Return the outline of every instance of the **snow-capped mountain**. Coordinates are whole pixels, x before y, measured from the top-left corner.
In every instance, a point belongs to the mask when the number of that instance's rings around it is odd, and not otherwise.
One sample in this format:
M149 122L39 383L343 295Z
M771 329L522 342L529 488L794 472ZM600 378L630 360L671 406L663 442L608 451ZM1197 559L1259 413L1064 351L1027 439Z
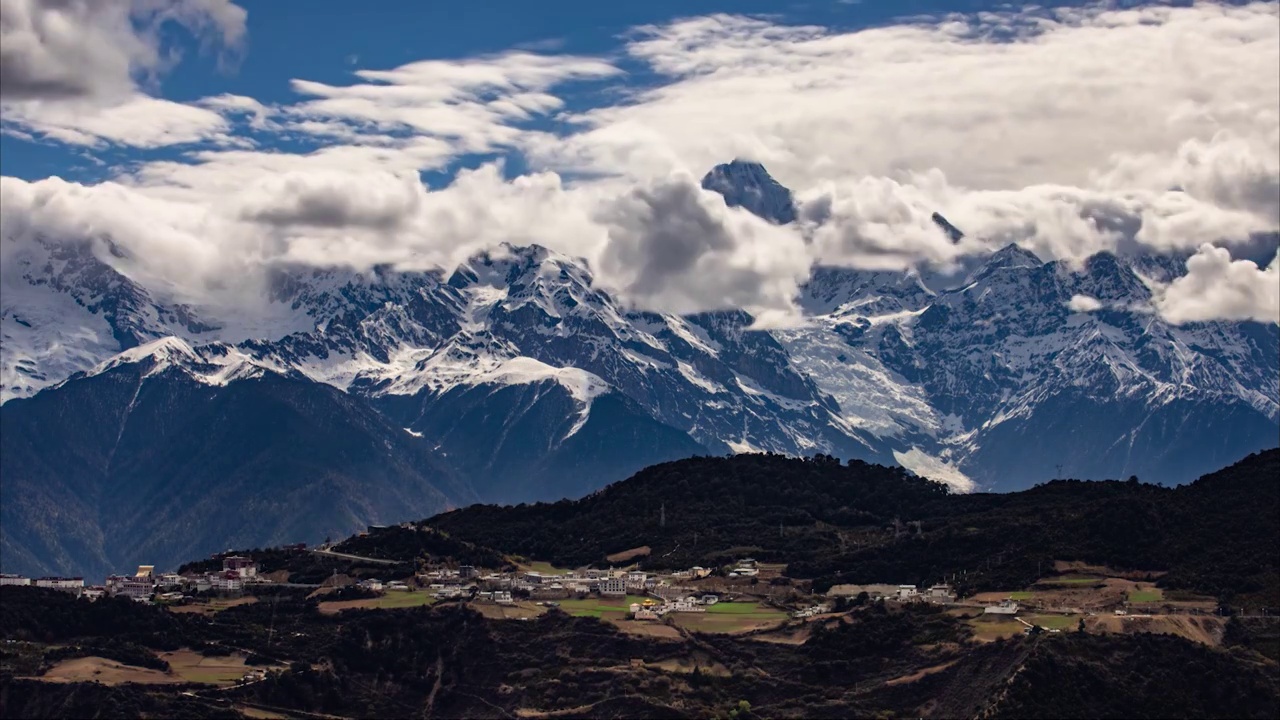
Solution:
M632 311L598 287L586 263L541 247L504 246L473 257L450 273L278 268L271 285L271 316L283 320L251 327L209 309L172 304L113 269L111 243L66 245L37 241L4 268L2 376L6 435L79 433L72 419L46 410L120 375L137 376L133 394L169 408L282 387L360 416L369 442L430 459L447 479L428 480L443 502L522 501L584 494L653 463L699 453L767 451L895 461L958 489L1019 487L1055 476L1145 478L1181 482L1277 442L1280 426L1280 328L1272 324L1219 322L1171 326L1149 311L1153 286L1185 271L1178 258L1096 255L1079 268L1043 260L1013 244L981 261L960 281L908 273L816 267L799 300L811 321L789 330L754 330L743 311L682 316ZM756 163L735 162L715 167L702 184L776 224L797 218L792 195ZM96 421L122 437L132 436L128 396L119 407L101 402ZM5 455L5 489L36 481L24 475L39 462L16 465ZM120 470L106 451L93 459L110 478ZM1076 294L1097 300L1094 313L1071 310ZM964 233L938 214L932 220L954 241ZM348 518L353 528L374 518L357 503ZM340 419L327 411L327 434ZM43 478L73 469L40 469Z

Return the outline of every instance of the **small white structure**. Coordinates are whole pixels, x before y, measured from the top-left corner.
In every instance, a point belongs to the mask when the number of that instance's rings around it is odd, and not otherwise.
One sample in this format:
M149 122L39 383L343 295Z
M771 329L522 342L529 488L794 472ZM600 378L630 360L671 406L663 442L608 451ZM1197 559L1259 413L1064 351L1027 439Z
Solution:
M1018 610L1018 603L1009 598L996 605L984 607L984 614L1009 615L1015 615Z
M700 603L708 606L716 604L719 602L719 597L716 595L705 595L700 599Z
M897 599L901 601L906 601L916 597L918 593L916 585L899 585L897 591Z
M0 586L31 586L31 579L24 576L12 574L0 574Z
M493 599L496 604L513 604L513 599L511 593L508 591L493 591Z

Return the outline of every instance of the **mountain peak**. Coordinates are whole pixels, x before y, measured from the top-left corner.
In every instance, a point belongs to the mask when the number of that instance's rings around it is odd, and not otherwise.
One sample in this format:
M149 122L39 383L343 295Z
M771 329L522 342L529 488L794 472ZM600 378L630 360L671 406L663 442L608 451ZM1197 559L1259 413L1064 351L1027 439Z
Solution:
M985 269L1029 267L1038 267L1044 264L1042 260L1032 252L1014 243L1010 243L992 255L985 264Z
M797 214L791 191L776 181L760 163L738 159L718 165L704 176L701 183L702 188L721 194L729 207L741 207L764 219L780 224L786 224L796 220Z
M944 231L953 243L957 243L965 237L964 233L955 226L942 215L935 211L931 216L931 219L938 227Z

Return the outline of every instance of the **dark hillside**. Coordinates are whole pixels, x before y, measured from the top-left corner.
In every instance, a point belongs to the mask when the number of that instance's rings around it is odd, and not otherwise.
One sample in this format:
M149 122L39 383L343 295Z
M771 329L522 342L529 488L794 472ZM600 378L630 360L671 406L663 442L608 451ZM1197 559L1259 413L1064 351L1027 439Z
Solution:
M1079 560L1125 569L1166 572L1162 586L1210 594L1236 606L1280 608L1280 560L1274 547L1280 524L1280 449L1256 454L1187 486L1169 488L1137 481L1054 481L1025 491L1003 494L951 495L940 485L911 476L902 470L852 461L845 465L825 456L805 460L766 455L692 459L658 465L581 500L511 507L475 506L434 517L426 522L455 538L562 565L604 564L606 555L646 545L652 548L647 567L712 566L748 555L767 561L785 562L792 577L815 578L818 590L843 582L928 583L948 579L971 591L1026 586L1045 574L1055 560Z
M845 466L833 458L796 459L777 455L740 455L728 458L701 457L655 465L580 500L509 507L475 506L436 516L427 523L458 538L511 553L565 565L603 563L607 555L646 545L652 548L649 567L675 567L731 560L735 549L761 560L785 562L840 543L839 528L877 528L891 524L896 516L909 517L947 497L944 486L911 476L905 470L852 461Z

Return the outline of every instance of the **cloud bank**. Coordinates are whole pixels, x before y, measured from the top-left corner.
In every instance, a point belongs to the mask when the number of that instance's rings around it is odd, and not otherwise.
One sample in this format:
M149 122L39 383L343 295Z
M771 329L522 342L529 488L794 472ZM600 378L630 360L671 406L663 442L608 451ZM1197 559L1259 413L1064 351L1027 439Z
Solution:
M159 44L158 26L176 21L210 44L239 47L245 39L245 11L223 1L46 2L3 0L4 132L86 147L174 148L181 152L116 169L113 180L95 185L4 177L2 242L10 246L34 238L110 237L124 255L103 258L134 278L192 300L220 293L246 297L274 265L444 267L501 242L538 243L590 261L601 283L637 307L678 312L741 307L772 323L796 321L794 294L815 263L872 269L944 268L1015 242L1048 259L1079 260L1101 251L1192 254L1187 274L1164 290L1155 309L1174 323L1223 318L1275 322L1275 263L1264 269L1238 259L1239 247L1280 228L1280 13L1274 3L1116 9L1097 7L916 18L882 27L845 32L721 14L633 29L615 57L588 57L520 49L494 55L355 71L349 84L293 79L294 102L272 105L231 93L182 104L146 94L172 59ZM802 220L780 228L728 207L695 180L712 165L735 157L759 160L796 193ZM516 154L531 170L509 178L500 159L458 174L446 186L428 187L419 176L463 159ZM583 109L577 89L603 83L618 91L590 95L613 102ZM966 233L954 244L929 219L938 210ZM636 86L636 66L655 81Z

